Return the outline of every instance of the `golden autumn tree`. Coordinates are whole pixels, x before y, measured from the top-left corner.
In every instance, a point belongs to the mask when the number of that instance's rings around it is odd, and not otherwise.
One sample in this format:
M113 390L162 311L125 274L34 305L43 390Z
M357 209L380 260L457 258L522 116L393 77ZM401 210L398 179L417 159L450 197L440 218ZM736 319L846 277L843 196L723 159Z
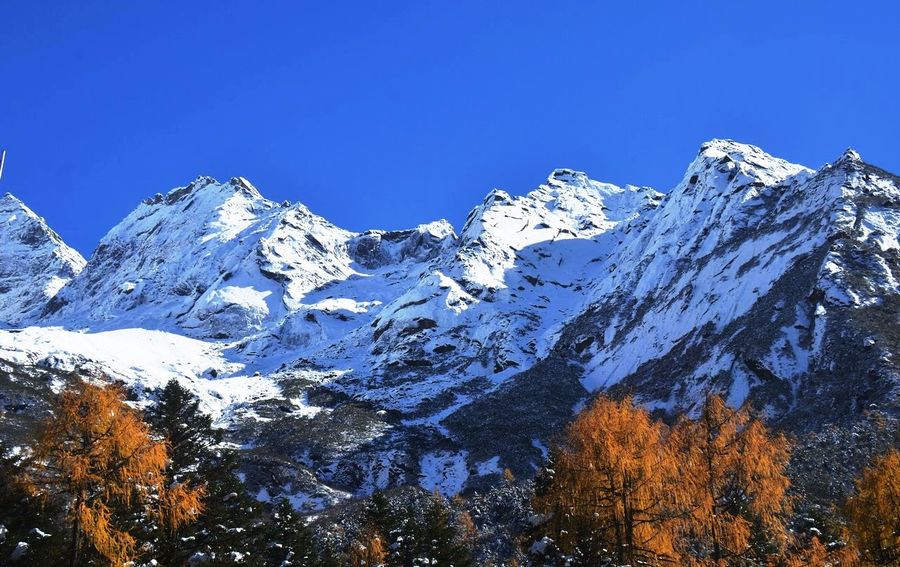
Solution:
M571 554L575 551L591 565L611 560L621 564L643 564L656 565L676 562L679 558L673 535L673 515L678 487L671 481L679 468L667 443L665 425L654 421L644 409L635 407L630 398L621 401L599 398L569 425L564 442L556 448L540 493L535 502L536 509L549 516L548 534L563 553Z
M808 546L804 549L795 550L785 561L786 567L829 567L828 556L828 551L820 542L817 537L812 537Z
M789 540L785 520L791 509L787 491L790 483L785 473L790 454L789 442L781 435L771 433L760 420L754 418L747 407L732 410L718 395L709 395L697 420L684 419L674 429L671 442L678 452L681 470L680 483L683 489L680 503L684 512L679 522L679 547L694 563L729 564L754 554L754 542L766 550L765 556L780 556Z
M58 398L53 415L45 423L31 457L21 476L22 483L30 493L45 499L59 499L67 511L71 537L67 561L70 566L78 565L85 548L90 547L114 565L122 565L137 556L137 541L122 523L122 510L136 512L148 522L171 528L190 522L202 511L202 489L179 485L169 486L164 472L168 458L166 443L152 440L148 427L140 418L139 414L125 403L122 391L114 387L103 387L84 383L63 393Z
M813 536L805 547L796 547L791 550L782 561L775 563L787 567L849 567L859 565L859 558L855 547L851 545L836 546L830 549L821 543L817 537Z
M478 531L474 520L469 512L464 509L457 514L457 521L460 538L464 544L470 548L473 548L477 539ZM458 495L454 497L454 502L457 506L457 508L462 509L464 503L461 497Z
M852 540L865 560L875 564L886 565L900 564L900 451L895 449L878 458L865 470L857 481L855 494L849 499L847 506L847 514L850 521L850 532Z
M361 541L355 541L351 544L348 556L348 564L352 567L374 567L383 566L387 560L387 553L385 548L384 541L378 530L370 526L361 535Z

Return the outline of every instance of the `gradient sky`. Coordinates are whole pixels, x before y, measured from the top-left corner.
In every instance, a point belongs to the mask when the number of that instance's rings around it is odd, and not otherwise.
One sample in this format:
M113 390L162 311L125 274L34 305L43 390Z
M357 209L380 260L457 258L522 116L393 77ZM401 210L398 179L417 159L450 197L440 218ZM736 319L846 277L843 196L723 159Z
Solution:
M720 136L755 144L781 157L817 168L852 145L869 162L899 173L900 2L879 2L565 2L408 1L402 2L59 1L5 0L0 5L0 145L10 150L0 190L20 197L86 256L103 234L146 197L186 183L202 173L221 179L245 175L270 199L303 201L315 212L348 229L402 228L445 217L457 226L493 186L521 195L541 183L554 167L584 169L597 180L672 188L704 140Z

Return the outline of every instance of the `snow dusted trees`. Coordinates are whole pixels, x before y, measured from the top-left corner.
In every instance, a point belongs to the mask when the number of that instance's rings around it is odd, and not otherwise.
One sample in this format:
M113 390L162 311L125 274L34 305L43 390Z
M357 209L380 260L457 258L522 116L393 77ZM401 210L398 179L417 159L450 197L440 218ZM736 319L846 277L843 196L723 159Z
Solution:
M717 396L708 397L697 420L683 420L672 430L652 420L646 410L634 406L631 400L615 401L601 397L573 421L539 484L535 507L546 515L545 534L563 555L584 565L667 564L730 564L750 557L763 561L782 556L787 540L785 521L791 508L786 492L789 485L785 472L789 455L788 443L781 435L773 435L745 409L732 410Z
M58 511L52 502L42 504L28 495L18 478L21 472L16 463L16 459L0 456L0 564L13 563L17 560L35 565L52 565L60 553L59 537L54 538L60 527L56 521L59 515ZM6 455L6 447L0 444L0 455Z
M332 563L325 555L318 552L316 543L312 532L305 523L302 517L287 500L280 500L275 506L265 532L265 544L269 545L262 562L265 565L285 566L322 567L336 566L336 561ZM250 556L244 563L253 564L254 556Z
M856 484L856 493L848 500L847 511L850 522L850 530L853 541L864 559L878 565L892 565L900 563L900 451L894 449L887 454L878 458L864 471Z
M187 485L203 487L207 496L203 513L195 522L158 534L154 542L153 558L165 565L220 565L233 563L271 565L322 565L312 534L301 515L292 509L288 501L280 501L269 511L265 504L255 499L238 475L239 458L234 450L221 445L223 431L213 427L211 417L200 410L199 398L172 379L161 391L156 401L147 411L147 419L157 434L165 438L171 448L171 456L167 470L168 477Z
M343 564L358 566L382 565L388 567L450 566L465 567L472 564L471 551L474 524L470 516L461 509L462 501L449 502L438 493L428 494L416 491L389 497L381 492L375 492L367 501L343 553L344 559Z
M138 542L128 529L140 523L155 523L172 529L192 521L201 511L203 490L179 484L170 485L165 474L168 457L167 444L151 438L149 428L125 402L122 392L114 387L101 387L82 382L75 388L62 393L56 405L54 415L46 421L32 455L20 477L28 492L45 499L60 499L66 509L71 537L67 561L69 565L77 565L86 549L93 550L114 565L124 564L139 555Z

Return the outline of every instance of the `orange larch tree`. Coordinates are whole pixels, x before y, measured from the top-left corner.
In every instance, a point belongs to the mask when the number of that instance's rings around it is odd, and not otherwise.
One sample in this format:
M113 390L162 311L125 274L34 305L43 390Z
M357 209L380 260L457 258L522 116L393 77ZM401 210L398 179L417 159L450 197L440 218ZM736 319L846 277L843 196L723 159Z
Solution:
M847 544L827 547L821 543L817 537L813 536L805 546L799 545L796 536L794 545L784 558L779 558L771 564L787 567L854 567L860 565L859 556L855 546Z
M847 514L850 521L850 533L853 541L864 559L875 564L884 565L893 565L900 564L900 451L894 449L885 455L878 458L865 470L857 481L855 494L849 499L847 506Z
M680 454L683 516L679 520L679 548L695 563L721 564L756 555L766 555L769 559L782 555L789 540L785 523L791 507L787 492L790 483L785 473L790 454L789 442L781 435L771 433L760 420L754 418L748 408L732 409L718 395L709 395L697 420L684 419L673 429L672 444Z
M53 416L46 421L37 443L20 479L30 493L45 499L60 499L65 506L71 531L68 565L77 565L87 545L115 565L123 564L138 556L137 541L120 521L120 510L135 511L148 521L164 527L173 528L191 521L202 511L203 488L191 488L181 485L170 486L164 473L168 458L166 443L151 438L149 429L137 412L125 403L122 391L115 387L104 387L84 383L63 393L58 398Z
M675 506L679 490L672 480L678 469L673 453L666 444L667 427L654 421L644 409L635 407L630 398L621 401L599 398L569 425L564 443L555 449L545 486L535 501L536 508L548 516L547 533L563 553L572 554L575 549L588 564L598 564L602 561L614 561L618 564L643 564L656 565L677 562L679 558L673 536Z
M382 537L376 528L370 526L363 531L360 537L362 541L352 541L347 559L349 567L376 567L383 566L387 560L387 553L385 548L384 541Z

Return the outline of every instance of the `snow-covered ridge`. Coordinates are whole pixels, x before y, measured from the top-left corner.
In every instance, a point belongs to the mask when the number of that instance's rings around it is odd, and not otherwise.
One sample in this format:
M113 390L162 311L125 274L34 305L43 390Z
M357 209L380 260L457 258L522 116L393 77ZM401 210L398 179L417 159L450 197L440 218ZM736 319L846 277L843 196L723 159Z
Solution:
M13 195L8 193L0 198L0 324L16 324L33 319L45 303L51 299L63 286L83 269L85 261L78 252L67 246L57 234L38 216Z
M503 275L515 262L515 253L540 243L575 238L589 239L614 227L620 222L630 220L656 204L663 196L649 188L629 186L624 188L591 180L584 173L566 169L558 169L551 173L546 183L524 196L515 198L500 189L490 192L483 202L470 213L460 234L461 246L457 257L461 271L460 278L493 289L504 287Z

